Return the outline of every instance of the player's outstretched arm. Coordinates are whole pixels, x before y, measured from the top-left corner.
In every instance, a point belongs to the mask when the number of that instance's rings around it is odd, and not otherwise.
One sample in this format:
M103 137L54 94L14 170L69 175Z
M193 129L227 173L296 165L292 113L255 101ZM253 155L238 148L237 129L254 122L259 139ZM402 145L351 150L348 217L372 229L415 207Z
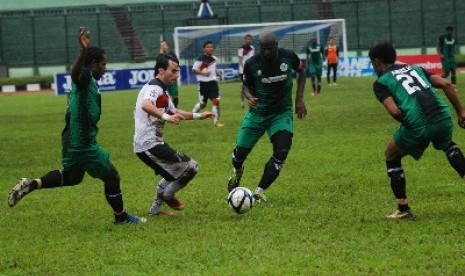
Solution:
M209 118L213 118L214 116L215 115L211 112L194 113L185 111L178 109L177 110L177 114L181 115L184 119L185 120L203 120Z
M90 45L90 34L86 28L84 27L80 27L78 33L78 39L79 43L81 46L81 50L73 65L72 64L71 73L71 77L73 82L78 83L79 81L81 70L83 66L85 56L87 52L87 50Z
M444 92L446 96L451 103L455 110L458 117L458 124L463 128L465 128L465 111L462 106L458 97L455 87L446 79L445 79L438 75L431 75L429 79L430 83L435 87L437 88L441 88Z

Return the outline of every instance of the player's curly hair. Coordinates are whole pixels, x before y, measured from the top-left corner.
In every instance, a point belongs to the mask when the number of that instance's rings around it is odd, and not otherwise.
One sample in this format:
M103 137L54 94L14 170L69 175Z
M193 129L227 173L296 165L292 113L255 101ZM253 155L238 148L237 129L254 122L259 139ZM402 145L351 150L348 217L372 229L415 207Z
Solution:
M369 57L372 62L375 58L378 59L385 64L394 64L396 60L397 56L396 51L394 47L390 42L382 41L381 42L377 42L374 46L372 46L369 52Z
M104 59L105 51L98 47L92 46L88 48L84 59L84 66L87 67L89 66L94 62L98 63Z

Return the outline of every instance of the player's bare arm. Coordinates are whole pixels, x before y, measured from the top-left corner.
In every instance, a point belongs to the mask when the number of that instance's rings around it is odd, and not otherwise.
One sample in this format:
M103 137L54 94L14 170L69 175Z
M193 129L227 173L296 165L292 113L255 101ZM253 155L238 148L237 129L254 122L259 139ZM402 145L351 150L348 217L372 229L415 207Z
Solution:
M213 118L214 116L215 115L211 112L193 113L178 109L176 114L180 114L185 120L203 120L209 118Z
M459 99L457 94L456 89L447 79L445 79L438 75L431 75L429 79L430 82L435 88L439 88L443 90L446 96L451 103L455 110L458 118L458 123L460 127L465 128L465 111L462 106Z
M303 67L300 73L296 73L298 74L297 79L297 87L295 103L295 114L296 112L298 118L301 119L305 118L307 114L307 110L303 98L306 79L306 75L305 74L306 70L306 66L304 64Z
M383 102L383 104L385 107L387 111L396 121L401 122L403 121L403 116L402 112L398 107L396 103L392 97L387 97Z
M84 27L80 27L78 33L78 39L79 43L81 46L81 50L73 65L72 64L71 73L71 77L73 81L73 82L78 83L80 77L81 71L84 61L85 56L87 52L87 50L90 45L90 34L88 30Z
M242 92L244 96L248 101L249 106L253 108L256 108L258 104L258 98L257 98L251 93L251 89L247 86L246 85L242 85Z
M174 124L179 124L181 120L184 120L184 117L180 114L173 114L171 115L164 112L160 109L153 105L153 103L149 100L147 99L143 101L142 105L142 109L147 113L153 116L157 117Z

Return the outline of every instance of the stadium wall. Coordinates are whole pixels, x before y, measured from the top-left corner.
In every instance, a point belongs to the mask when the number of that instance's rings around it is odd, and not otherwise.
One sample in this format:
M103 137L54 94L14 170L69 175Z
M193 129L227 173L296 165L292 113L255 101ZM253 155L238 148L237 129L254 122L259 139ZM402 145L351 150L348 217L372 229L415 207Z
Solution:
M56 70L66 71L75 58L78 48L75 38L77 28L84 24L92 31L93 43L104 48L108 54L110 67L140 67L151 63L158 52L158 40L165 39L173 46L173 31L175 27L191 24L203 25L210 22L195 19L201 1L185 1L181 2L165 1L140 1L136 4L123 4L130 1L80 1L84 6L72 6L69 1L60 1L61 7L46 4L57 3L52 1L27 1L32 5L38 2L44 3L45 7L21 5L18 9L9 9L12 3L24 2L2 0L2 10L0 14L0 66L6 66L10 76L47 74ZM212 1L212 7L216 17L212 19L232 24L290 21L335 18L344 18L346 21L349 55L366 55L367 51L375 40L388 40L395 43L400 53L411 54L423 54L434 53L436 41L447 25L454 25L459 42L465 35L465 31L458 22L458 18L465 18L465 1L455 0L438 1L434 0L354 0L350 1L296 0L271 0L239 1ZM133 45L125 42L126 38L115 22L115 5L119 5L118 12L125 15L128 23L133 30L131 41L140 43L142 55L137 57L129 52ZM458 52L465 53L464 48L460 47ZM98 5L85 5L92 2Z

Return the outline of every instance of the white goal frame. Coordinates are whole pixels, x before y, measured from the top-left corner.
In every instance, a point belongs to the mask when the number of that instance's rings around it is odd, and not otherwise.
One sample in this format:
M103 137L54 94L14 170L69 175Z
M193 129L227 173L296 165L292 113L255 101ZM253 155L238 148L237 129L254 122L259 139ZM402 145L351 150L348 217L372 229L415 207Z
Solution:
M173 34L175 51L182 65L191 67L195 61L194 56L197 57L201 55L203 49L199 48L199 45L208 40L213 40L215 44L215 51L214 55L219 59L217 64L233 63L237 62L237 49L242 45L244 35L249 34L253 36L255 46L258 41L259 34L264 31L269 31L274 33L278 40L278 47L280 47L293 50L301 59L305 59L305 52L301 52L312 36L316 37L318 41L324 47L329 36L334 37L340 50L340 59L342 59L344 72L340 72L343 76L348 76L348 51L345 19L326 19L322 20L290 21L262 23L225 25L199 26L176 27ZM183 53L189 49L187 41L191 41L191 43L196 45L195 54L189 52L190 57ZM187 74L191 74L190 70L187 70ZM255 53L259 52L258 46Z

